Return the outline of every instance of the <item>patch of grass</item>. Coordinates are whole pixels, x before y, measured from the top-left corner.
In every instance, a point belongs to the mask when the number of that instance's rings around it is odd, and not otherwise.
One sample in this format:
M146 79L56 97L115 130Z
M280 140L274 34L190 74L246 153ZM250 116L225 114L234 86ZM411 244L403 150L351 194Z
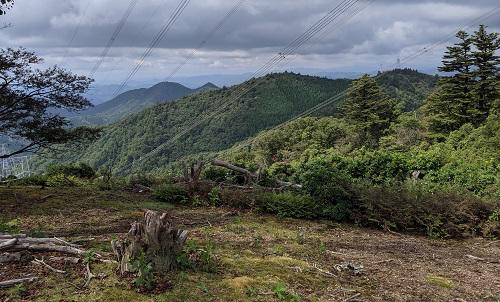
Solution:
M432 275L428 275L426 278L427 283L438 286L444 288L451 288L453 287L453 283L452 280L449 279L444 277Z
M273 292L277 299L281 301L292 302L300 302L300 298L294 293L287 288L282 282L280 282L274 287Z
M7 220L0 220L0 233L10 233L8 234L18 233L20 230L20 219L16 218L17 219Z

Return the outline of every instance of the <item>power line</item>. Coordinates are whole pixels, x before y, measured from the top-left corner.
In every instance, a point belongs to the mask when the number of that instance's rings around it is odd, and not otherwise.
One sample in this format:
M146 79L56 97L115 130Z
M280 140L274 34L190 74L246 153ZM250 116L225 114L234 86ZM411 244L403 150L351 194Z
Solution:
M225 23L236 13L246 0L238 0L235 4L224 16L216 25L206 36L197 46L186 58L183 62L176 67L168 76L165 81L170 81L174 75L186 65L191 59L195 57L198 52L198 50L205 46L208 42L218 31L222 29Z
M336 95L331 97L309 109L290 119L282 123L267 130L267 131L276 130L284 127L294 121L298 119L303 117L308 116L324 108L333 103L335 103L340 100L346 96L348 91L344 89L344 91ZM437 42L431 45L434 47L425 47L419 51L405 58L405 62L407 62L415 59L426 53L431 49L436 47L446 42L450 39L455 36L456 32L455 30L453 34L449 34L444 37ZM499 6L476 18L466 25L459 28L459 30L464 30L469 28L480 22L484 21L499 12L500 12L500 6ZM238 150L252 144L255 139L255 137L247 141L242 144L238 145L234 150ZM377 78L381 76L379 75L374 77Z
M251 78L255 78L266 74L278 63L286 59L287 55L291 54L298 50L303 45L309 41L313 37L341 16L359 2L361 0L344 0L330 11L323 17L302 34L291 42L279 53L273 57L254 73ZM193 123L183 130L178 133L163 144L162 144L141 158L144 159L152 156L161 150L161 148L178 139L204 122L224 110L234 102L238 100L257 85L257 83L246 88L243 86L240 92L236 92L236 96L231 99L226 103L219 107L219 109L214 112L208 113L204 116L199 118Z
M89 0L85 8L84 9L83 14L80 16L79 21L73 32L69 42L68 42L63 58L64 59L67 57L69 48L73 45L75 39L79 32L83 22L84 18L85 17L92 2L93 1Z
M131 1L117 25L115 29L100 55L99 60L95 64L89 74L89 78L93 78L95 74L99 69L103 62L107 56L112 46L121 32L129 17L137 4L137 0L131 0Z
M153 38L153 39L143 54L139 59L139 61L136 65L117 89L114 93L113 97L116 97L140 69L144 63L147 57L149 57L153 51L168 33L174 24L178 19L190 2L190 0L181 0L168 21L162 28Z

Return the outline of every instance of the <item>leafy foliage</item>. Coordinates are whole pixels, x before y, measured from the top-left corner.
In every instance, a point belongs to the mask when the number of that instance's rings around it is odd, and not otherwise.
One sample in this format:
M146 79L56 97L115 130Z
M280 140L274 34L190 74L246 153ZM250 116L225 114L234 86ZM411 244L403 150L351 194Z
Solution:
M35 152L43 148L53 147L58 144L79 142L92 140L99 136L100 130L91 128L81 127L71 129L69 121L57 114L53 113L53 109L80 110L87 108L92 104L81 95L88 89L92 80L83 76L77 76L58 67L52 67L41 71L35 67L43 62L42 59L22 48L16 50L8 48L0 50L0 78L4 81L0 88L0 133L12 139L23 141L21 146L11 153L0 156L0 158L7 158L25 152Z

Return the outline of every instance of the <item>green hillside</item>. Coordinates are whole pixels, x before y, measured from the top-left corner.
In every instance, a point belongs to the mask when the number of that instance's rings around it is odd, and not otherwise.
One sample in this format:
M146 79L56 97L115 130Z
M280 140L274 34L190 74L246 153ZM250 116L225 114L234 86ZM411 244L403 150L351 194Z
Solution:
M410 111L419 107L436 86L438 77L418 72L418 71L410 69L397 69L392 71L381 73L377 79L378 84L382 87L389 96L403 102L405 111Z
M74 123L79 125L83 124L98 125L109 124L118 120L130 114L139 112L149 107L162 103L173 101L177 99L191 94L208 90L218 89L218 87L210 83L196 89L191 89L180 84L171 82L161 82L149 88L131 90L121 94L109 101L72 116L71 119Z
M78 154L66 154L67 161L84 161L96 166L112 166L117 173L124 173L135 171L146 171L163 168L180 158L197 153L223 150L264 130L286 121L323 101L345 90L352 80L344 79L333 80L290 73L279 73L257 79L253 79L239 85L214 91L209 91L185 97L175 102L163 104L147 109L109 126L100 139ZM180 139L173 142L167 142L175 135L205 115L215 111L223 105L233 101L240 92L247 88L251 88L245 95ZM334 115L337 111L338 103L331 105L320 113L323 115ZM158 151L151 155L152 150Z

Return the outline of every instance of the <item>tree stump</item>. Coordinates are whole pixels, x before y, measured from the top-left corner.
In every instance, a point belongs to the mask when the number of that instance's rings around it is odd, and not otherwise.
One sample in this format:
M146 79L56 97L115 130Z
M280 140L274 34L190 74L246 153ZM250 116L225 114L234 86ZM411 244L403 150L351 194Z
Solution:
M144 222L134 222L124 240L113 240L111 244L118 261L121 274L128 272L134 272L134 268L131 265L131 261L139 257L140 253L144 253L146 259L152 263L154 271L167 272L176 269L176 258L182 250L188 234L187 230L179 230L173 227L173 223L169 221L165 213L161 214L157 212L148 210L144 216Z

